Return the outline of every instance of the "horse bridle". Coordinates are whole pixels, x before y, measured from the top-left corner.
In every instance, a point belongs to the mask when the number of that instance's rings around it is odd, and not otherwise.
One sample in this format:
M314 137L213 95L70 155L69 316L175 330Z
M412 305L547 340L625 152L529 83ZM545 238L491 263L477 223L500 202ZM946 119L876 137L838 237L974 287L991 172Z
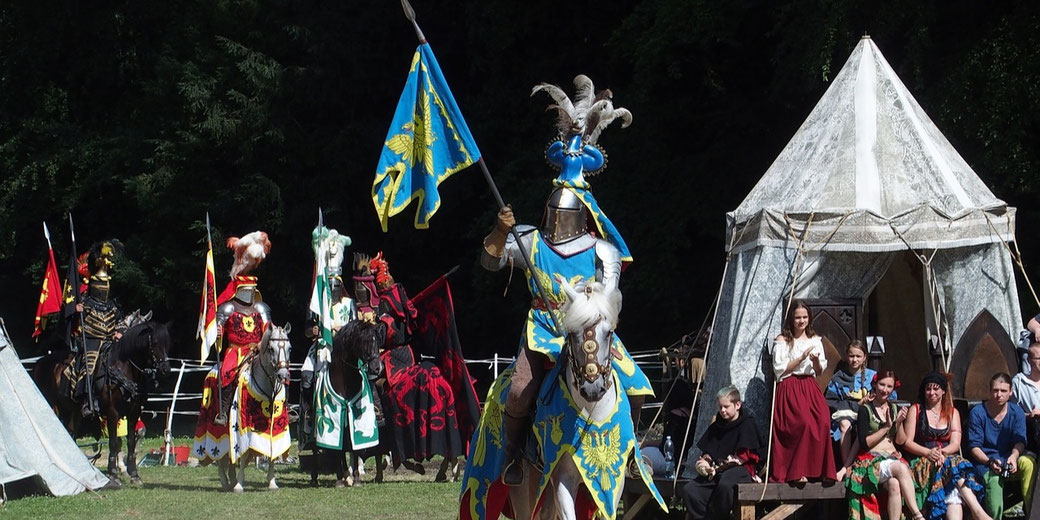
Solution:
M272 392L272 398L280 390L279 385L283 384L277 378L277 371L283 369L288 369L288 352L285 353L284 360L280 353L286 350L285 345L290 343L288 337L275 339L273 338L268 338L267 343L269 346L273 343L278 343L278 347L273 347L276 353L276 362L273 367L274 373L270 372L265 363L261 363L261 369L270 380L275 382ZM262 352L258 349L250 352L249 357L254 358L262 356Z
M605 383L609 388L611 381L609 377L612 368L611 357L618 357L616 350L612 347L605 363L599 364L597 357L599 346L596 337L596 323L584 328L580 336L583 357L569 356L570 367L576 378L581 378L590 383L594 382L599 378L605 379ZM614 333L612 329L607 335L606 341L609 346L612 342ZM570 345L566 350L571 350Z
M128 356L127 359L131 366L139 372L144 374L154 379L159 367L163 361L169 359L164 355L163 359L160 359L156 356L154 348L155 344L153 333L149 331L147 336L148 342L148 349L150 357L151 365L146 368L140 367L134 360L132 356Z

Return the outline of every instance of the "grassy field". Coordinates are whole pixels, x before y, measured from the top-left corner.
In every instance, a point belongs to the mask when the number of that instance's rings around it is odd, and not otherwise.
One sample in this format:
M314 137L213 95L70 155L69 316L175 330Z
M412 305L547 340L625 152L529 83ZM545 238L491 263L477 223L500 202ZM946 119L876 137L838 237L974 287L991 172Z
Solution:
M254 466L246 470L246 493L238 494L221 492L216 467L143 467L138 471L145 484L131 487L125 474L123 489L97 492L86 492L70 497L32 496L13 499L0 508L0 519L28 518L129 519L148 518L206 520L217 518L265 519L320 518L419 520L449 519L457 517L459 483L433 483L440 461L426 463L426 474L422 476L402 468L397 473L387 469L384 483L374 484L374 459L369 459L369 473L362 478L363 486L338 489L333 487L334 475L321 475L319 488L310 487L308 474L300 473L298 464L276 465L276 478L280 489L274 492L266 490L265 475ZM160 439L145 439L143 453L159 447ZM176 439L174 445L191 445L190 439ZM106 464L104 453L98 464ZM294 445L290 455L296 456Z

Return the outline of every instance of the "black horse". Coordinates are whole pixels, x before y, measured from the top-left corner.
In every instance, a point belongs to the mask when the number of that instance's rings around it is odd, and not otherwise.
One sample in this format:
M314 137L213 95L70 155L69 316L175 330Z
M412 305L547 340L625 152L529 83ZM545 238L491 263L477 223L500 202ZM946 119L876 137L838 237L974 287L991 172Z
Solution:
M135 428L149 394L160 378L165 378L172 372L167 355L171 343L167 324L148 321L128 329L103 358L99 358L99 368L95 386L101 391L97 393L100 411L106 419L109 436L109 450L108 471L112 481L118 481L119 473L117 466L121 445L116 426L121 417L127 417L127 472L134 484L141 482L137 469L136 458L137 433Z
M341 396L349 398L358 394L361 390L364 378L371 376L378 376L382 370L379 354L379 347L383 341L381 325L354 319L339 330L334 338L327 376L334 391ZM347 450L340 451L321 448L321 456L334 458L337 479L336 486L342 487L348 484L345 478L345 454ZM311 469L311 484L316 486L320 463L316 459ZM351 446L349 433L343 427L343 447ZM353 483L360 484L359 476L355 466L353 473ZM359 369L359 361L363 364L364 370Z
M113 484L119 483L118 455L121 445L116 426L120 418L125 417L127 422L127 472L134 484L141 483L136 465L137 434L134 427L140 417L142 408L156 382L170 374L170 366L167 356L170 340L168 325L149 321L129 327L121 338L100 352L94 382L94 394L99 404L101 416L105 418L109 435L109 452L108 471ZM67 368L74 357L68 350L58 350L41 359L34 370L34 378L41 391L55 409L59 417L72 435L79 434L80 406L71 397Z

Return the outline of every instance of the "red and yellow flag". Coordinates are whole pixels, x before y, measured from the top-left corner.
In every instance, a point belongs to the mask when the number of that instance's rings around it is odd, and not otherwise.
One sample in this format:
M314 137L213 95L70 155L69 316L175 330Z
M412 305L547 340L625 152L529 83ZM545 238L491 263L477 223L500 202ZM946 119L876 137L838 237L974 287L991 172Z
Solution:
M202 294L197 336L201 340L200 363L208 358L211 347L215 344L217 337L216 310L216 296L214 266L212 245L210 242L206 257L206 264Z
M49 258L43 281L34 323L34 331L32 335L35 339L43 330L46 322L47 315L57 313L61 310L62 296L62 290L60 284L53 251L51 247L49 233L44 222L44 230L48 245L48 254Z

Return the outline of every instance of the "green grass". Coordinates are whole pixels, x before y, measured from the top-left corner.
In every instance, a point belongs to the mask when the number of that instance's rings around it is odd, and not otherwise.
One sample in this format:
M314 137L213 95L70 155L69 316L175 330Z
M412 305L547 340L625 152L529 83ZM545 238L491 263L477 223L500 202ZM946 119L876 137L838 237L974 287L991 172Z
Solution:
M0 519L31 518L135 519L144 518L207 520L218 518L264 519L318 518L419 520L448 519L457 517L459 483L433 483L440 460L426 463L426 475L421 476L402 468L397 473L387 469L384 483L374 484L374 459L369 459L368 473L362 479L364 484L359 487L337 489L333 487L335 475L320 475L317 489L309 485L310 476L299 471L299 464L276 464L276 479L280 489L272 492L266 489L265 473L252 466L246 470L246 492L241 494L221 492L216 467L141 467L138 472L145 484L136 487L129 485L127 476L123 476L124 488L116 490L84 493L69 497L34 496L9 500L0 510ZM146 439L138 454L159 448L161 439ZM191 445L191 439L176 439L174 445ZM107 464L104 454L97 464ZM295 444L290 454L296 456Z

